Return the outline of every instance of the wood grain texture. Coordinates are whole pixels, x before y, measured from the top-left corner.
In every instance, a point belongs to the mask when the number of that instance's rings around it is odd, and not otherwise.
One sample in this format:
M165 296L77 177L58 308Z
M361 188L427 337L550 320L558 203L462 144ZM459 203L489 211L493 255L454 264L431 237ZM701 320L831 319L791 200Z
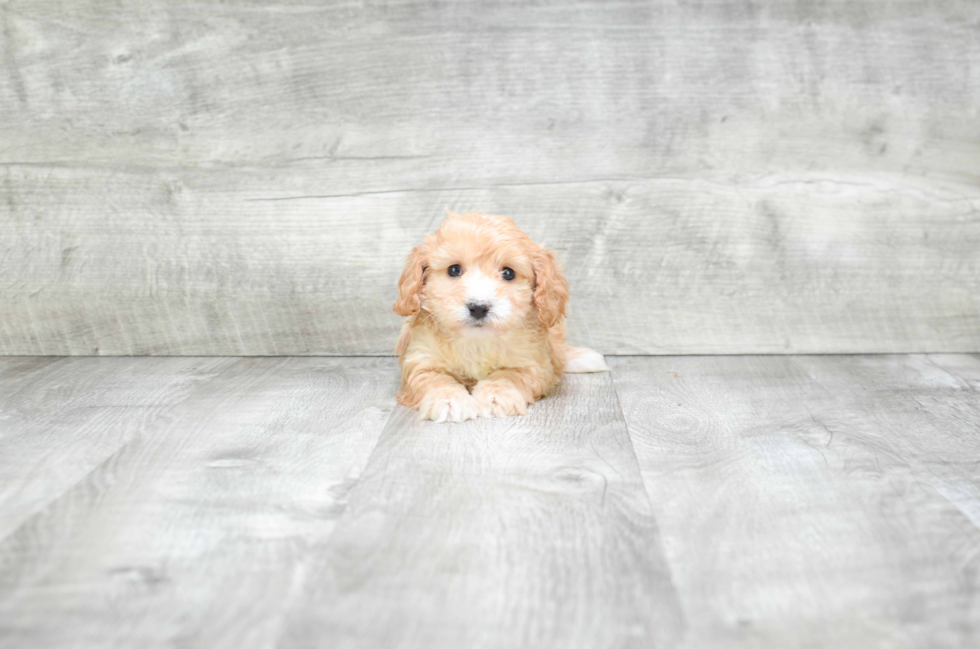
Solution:
M13 649L59 647L569 647L974 647L980 638L980 356L949 355L613 358L611 374L565 376L558 392L534 405L527 417L436 426L393 404L398 373L394 359L9 358L0 367L0 523L12 527L0 540L0 646Z
M684 646L769 647L826 646L839 647L972 647L980 641L980 519L976 516L980 501L980 405L976 380L980 365L972 356L919 356L610 358L618 392L688 624ZM969 367L974 379L965 378L952 367Z
M573 295L570 329L573 340L612 353L980 351L980 73L979 4L965 0L650 3L378 2L365 3L239 2L160 0L118 3L9 0L0 13L0 354L388 354L395 341L394 284L407 250L438 223L444 207L510 214L566 262Z
M0 544L0 645L13 648L137 646L268 647L280 635L284 606L299 583L306 555L328 536L346 505L347 493L360 474L393 408L398 375L392 359L237 359L210 381L202 383L166 418L132 440L79 483L22 524ZM78 427L79 444L97 435L91 428ZM153 359L104 359L120 365ZM34 481L45 485L52 477L34 475Z
M147 432L199 386L233 362L227 359L94 359L4 358L0 360L0 527L0 540L46 507L136 437Z
M284 628L283 647L657 647L674 646L684 629L670 577L660 553L659 539L609 374L566 376L554 394L534 405L526 417L448 425L416 421L416 414L402 407L393 415L360 481L350 493L349 506L330 541L314 550L303 588L296 593Z

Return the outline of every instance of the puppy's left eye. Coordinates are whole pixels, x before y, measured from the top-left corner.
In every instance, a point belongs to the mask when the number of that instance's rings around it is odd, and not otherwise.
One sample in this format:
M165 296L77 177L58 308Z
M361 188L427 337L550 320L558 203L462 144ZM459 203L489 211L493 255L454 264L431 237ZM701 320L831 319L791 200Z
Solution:
M514 279L516 275L514 270L508 267L504 267L501 273L502 278L507 281L510 281Z

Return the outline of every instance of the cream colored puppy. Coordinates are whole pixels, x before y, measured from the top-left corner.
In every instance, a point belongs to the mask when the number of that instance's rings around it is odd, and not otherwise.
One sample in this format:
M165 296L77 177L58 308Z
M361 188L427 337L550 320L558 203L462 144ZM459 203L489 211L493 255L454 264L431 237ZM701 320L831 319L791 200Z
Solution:
M411 252L398 284L399 296L393 310L406 318L396 348L401 368L401 385L397 402L420 410L420 418L440 422L526 414L528 406L547 394L558 382L563 372L592 372L608 370L603 357L592 350L567 346L564 319L569 289L552 252L531 241L509 217L469 212L462 215L449 212L446 222Z

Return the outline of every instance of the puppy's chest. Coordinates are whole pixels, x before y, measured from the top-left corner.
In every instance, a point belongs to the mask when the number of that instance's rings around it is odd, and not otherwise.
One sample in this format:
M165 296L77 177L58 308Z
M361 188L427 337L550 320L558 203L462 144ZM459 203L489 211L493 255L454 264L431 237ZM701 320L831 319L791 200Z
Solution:
M535 361L540 352L529 340L517 336L501 338L477 339L462 338L452 342L445 351L447 352L446 364L454 374L476 381L482 380L498 369L520 367Z

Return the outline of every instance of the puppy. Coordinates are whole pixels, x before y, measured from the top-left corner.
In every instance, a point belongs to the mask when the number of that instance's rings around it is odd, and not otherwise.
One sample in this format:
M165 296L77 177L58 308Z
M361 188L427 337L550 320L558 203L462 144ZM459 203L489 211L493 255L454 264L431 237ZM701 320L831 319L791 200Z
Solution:
M406 318L396 347L402 376L397 402L419 410L420 418L442 422L526 414L527 408L556 385L564 372L591 372L608 370L603 357L592 350L567 346L564 321L569 288L551 251L531 241L510 218L473 212L449 213L446 222L410 253L398 284L399 296L393 310Z

